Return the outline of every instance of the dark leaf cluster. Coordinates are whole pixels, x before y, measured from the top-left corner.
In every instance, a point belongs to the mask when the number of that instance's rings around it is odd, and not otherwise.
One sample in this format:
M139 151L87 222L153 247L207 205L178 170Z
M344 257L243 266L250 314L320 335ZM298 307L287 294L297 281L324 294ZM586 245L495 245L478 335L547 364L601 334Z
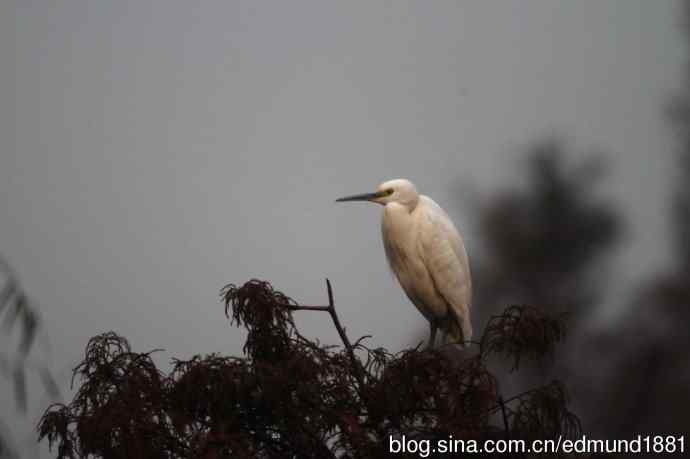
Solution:
M518 369L522 356L525 356L534 360L553 355L556 345L565 338L565 321L547 314L535 306L524 306L510 306L502 314L493 316L489 321L481 340L480 347L483 353L496 353L511 358L513 362L512 370Z
M553 381L552 383L532 391L522 398L515 409L508 408L513 416L512 429L513 433L522 438L531 440L547 438L556 438L560 436L564 438L572 438L579 435L581 431L581 427L579 419L567 409L568 399L565 388L561 382Z
M429 350L409 349L394 355L384 349L367 347L364 337L350 343L335 310L329 283L329 305L317 306L300 305L262 281L253 280L241 286L228 285L221 293L231 322L248 330L244 357L226 357L214 354L173 361L172 371L166 376L156 368L149 353L134 353L125 339L111 332L95 337L88 343L84 360L74 369L81 386L70 405L51 405L39 423L39 435L56 448L57 458L371 458L388 457L389 437L426 439L547 438L558 435L573 436L579 432L579 421L568 409L563 385L555 382L503 400L499 382L487 366L487 356L499 352L518 361L521 355L540 356L562 337L562 329L530 307L512 307L489 325L478 349L461 350L452 346ZM301 336L292 317L296 310L329 313L343 346L325 346Z

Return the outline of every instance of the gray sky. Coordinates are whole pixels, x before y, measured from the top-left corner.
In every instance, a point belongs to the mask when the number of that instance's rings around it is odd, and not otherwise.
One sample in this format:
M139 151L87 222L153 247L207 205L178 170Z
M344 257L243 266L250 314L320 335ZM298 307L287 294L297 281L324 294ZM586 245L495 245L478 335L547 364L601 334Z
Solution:
M423 322L387 270L379 232L380 208L372 205L335 205L336 196L371 190L385 178L408 177L446 209L462 232L471 228L469 208L452 193L457 182L484 192L517 179L522 147L554 130L564 134L576 151L604 150L616 163L602 194L626 206L632 243L618 258L618 275L629 283L662 264L667 253L663 203L673 142L661 108L682 79L685 52L678 5L675 1L515 1L354 2L178 1L21 1L0 3L0 135L4 138L0 159L0 251L13 264L42 311L53 346L52 361L63 384L90 336L113 329L130 339L136 350L166 348L159 361L211 352L239 353L243 336L225 321L216 293L227 282L241 283L253 277L265 279L300 302L325 302L324 276L333 280L338 310L351 336L374 334L377 344L399 351ZM336 344L338 340L326 315L299 314L305 333ZM465 238L471 257L478 240L470 232Z

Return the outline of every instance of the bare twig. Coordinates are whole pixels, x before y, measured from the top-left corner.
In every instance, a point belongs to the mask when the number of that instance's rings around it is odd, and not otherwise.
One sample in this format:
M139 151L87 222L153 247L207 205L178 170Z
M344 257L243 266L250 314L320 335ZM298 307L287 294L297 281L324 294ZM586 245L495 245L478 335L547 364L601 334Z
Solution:
M294 305L290 304L286 305L289 310L294 311L304 310L309 311L324 311L329 313L341 339L347 351L353 367L355 377L358 383L360 391L364 386L363 370L361 364L357 359L354 352L354 348L346 334L345 328L341 324L335 308L332 287L329 279L326 279L329 306L322 306Z
M372 335L364 335L360 337L353 345L354 348L358 347L363 340L367 339L372 338Z

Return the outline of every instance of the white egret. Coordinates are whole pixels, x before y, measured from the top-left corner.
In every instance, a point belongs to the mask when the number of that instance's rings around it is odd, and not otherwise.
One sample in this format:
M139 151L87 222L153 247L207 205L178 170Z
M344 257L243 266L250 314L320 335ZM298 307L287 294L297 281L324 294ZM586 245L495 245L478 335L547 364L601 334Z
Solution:
M444 332L446 343L455 343L461 346L473 336L470 318L471 292L471 280L468 259L461 236L444 210L430 198L418 193L413 183L405 179L396 179L382 183L375 192L339 198L336 202L353 201L369 201L384 205L382 224L382 233L385 252L390 266L408 297L430 324L429 348L434 346L438 327Z

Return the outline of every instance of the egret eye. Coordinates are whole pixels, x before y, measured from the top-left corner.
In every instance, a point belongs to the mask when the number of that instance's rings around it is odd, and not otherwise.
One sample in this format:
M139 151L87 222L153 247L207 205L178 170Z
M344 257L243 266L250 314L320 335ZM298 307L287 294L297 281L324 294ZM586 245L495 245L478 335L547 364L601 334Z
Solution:
M385 190L386 195L388 196L393 194L394 193L394 189L392 188L388 188L390 189Z

